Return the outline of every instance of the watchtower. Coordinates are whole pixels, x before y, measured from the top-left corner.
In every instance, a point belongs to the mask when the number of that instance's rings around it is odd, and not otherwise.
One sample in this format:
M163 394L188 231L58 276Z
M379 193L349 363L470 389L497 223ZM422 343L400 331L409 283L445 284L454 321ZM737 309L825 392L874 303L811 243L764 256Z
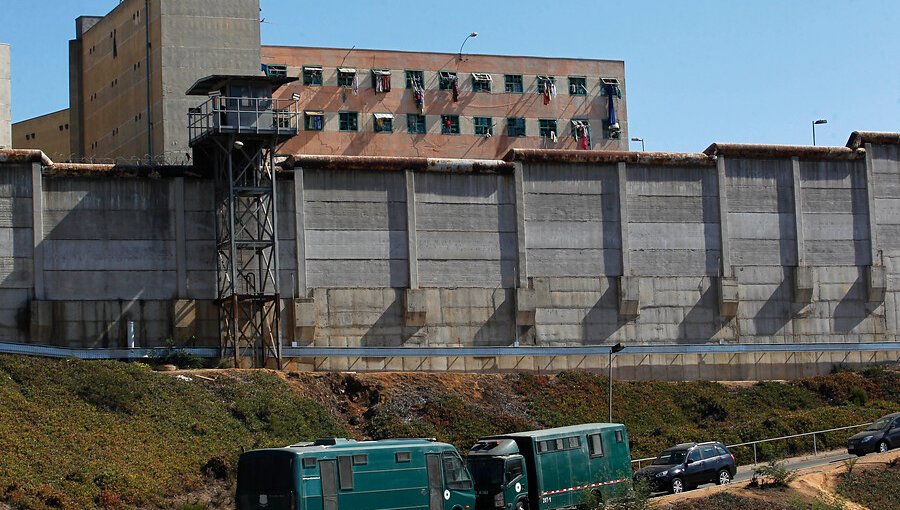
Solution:
M232 352L236 367L242 366L242 358L248 359L251 366L281 365L279 270L278 256L275 155L279 147L288 139L296 135L299 124L299 98L273 99L274 90L297 78L257 76L228 76L214 75L198 80L186 94L208 96L207 101L189 111L189 141L194 153L195 166L211 170L215 179L216 244L218 253L217 276L217 303L219 307L221 349L222 357Z

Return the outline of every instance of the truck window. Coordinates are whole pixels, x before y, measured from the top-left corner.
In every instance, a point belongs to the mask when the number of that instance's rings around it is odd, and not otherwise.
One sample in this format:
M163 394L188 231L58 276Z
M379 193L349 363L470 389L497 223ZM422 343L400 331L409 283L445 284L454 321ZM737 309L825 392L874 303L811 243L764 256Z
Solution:
M403 463L410 462L411 458L411 456L410 452L397 452L395 455L395 459L397 463Z
M580 442L580 438L576 436L573 436L568 438L568 448L573 449L580 448L581 444Z
M616 442L621 444L624 440L624 435L622 430L616 430L615 433Z
M314 468L316 465L316 459L311 457L305 457L302 462L303 468L307 469Z
M461 460L458 456L450 454L444 454L443 458L444 474L447 488L458 490L467 490L472 488L472 482Z
M353 480L352 463L351 465L352 459L350 456L338 456L340 488L342 490L352 490L354 486Z
M353 458L353 465L367 465L368 463L368 455L353 455L352 460Z
M600 434L593 434L588 437L588 443L591 457L603 456L604 454L603 448L602 439Z
M522 459L515 459L509 462L506 474L506 482L508 483L522 476L524 471L524 464Z

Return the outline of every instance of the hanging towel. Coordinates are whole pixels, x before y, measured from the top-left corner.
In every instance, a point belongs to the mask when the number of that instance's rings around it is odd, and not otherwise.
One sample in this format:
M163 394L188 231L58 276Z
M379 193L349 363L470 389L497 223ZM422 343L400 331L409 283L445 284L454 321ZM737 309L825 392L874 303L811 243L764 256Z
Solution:
M608 98L608 104L609 126L609 130L619 130L619 125L617 121L613 95L609 93Z
M586 130L582 130L581 135L581 149L583 150L587 150L588 148L588 139L587 137Z
M413 80L412 84L414 92L414 98L417 106L419 110L420 114L424 114L424 87L418 83L418 81Z
M557 88L555 83L551 81L550 84L550 94L551 100L556 98L557 96Z
M550 104L551 100L551 95L550 88L548 84L545 84L544 88L543 99L543 104L546 105Z
M459 98L458 80L454 77L452 80L452 87L451 85L452 93L452 98L453 102L458 102Z
M550 138L553 143L557 143L558 142L558 138L556 132L554 131L550 131Z
M322 130L322 127L323 117L317 115L312 118L313 129L316 130Z
M358 74L355 73L354 76L352 84L352 88L353 94L354 96L358 95L359 89L359 85Z

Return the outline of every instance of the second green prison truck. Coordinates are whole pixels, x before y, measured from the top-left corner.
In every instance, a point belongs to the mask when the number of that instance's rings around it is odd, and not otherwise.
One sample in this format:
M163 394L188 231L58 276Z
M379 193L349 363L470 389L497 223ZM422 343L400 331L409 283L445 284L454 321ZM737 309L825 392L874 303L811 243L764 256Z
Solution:
M492 436L481 439L471 448L468 457L468 466L475 484L477 510L551 510L578 506L591 501L606 501L627 495L631 480L631 459L625 425L593 423L573 426Z

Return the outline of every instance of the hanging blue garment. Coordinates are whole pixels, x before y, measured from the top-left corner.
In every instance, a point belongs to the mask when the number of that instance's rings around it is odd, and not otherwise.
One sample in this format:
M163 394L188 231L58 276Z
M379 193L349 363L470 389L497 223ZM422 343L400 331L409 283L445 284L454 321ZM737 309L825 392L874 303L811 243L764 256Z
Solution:
M620 129L617 121L614 102L612 94L608 94L608 103L609 125L610 129L616 130Z

